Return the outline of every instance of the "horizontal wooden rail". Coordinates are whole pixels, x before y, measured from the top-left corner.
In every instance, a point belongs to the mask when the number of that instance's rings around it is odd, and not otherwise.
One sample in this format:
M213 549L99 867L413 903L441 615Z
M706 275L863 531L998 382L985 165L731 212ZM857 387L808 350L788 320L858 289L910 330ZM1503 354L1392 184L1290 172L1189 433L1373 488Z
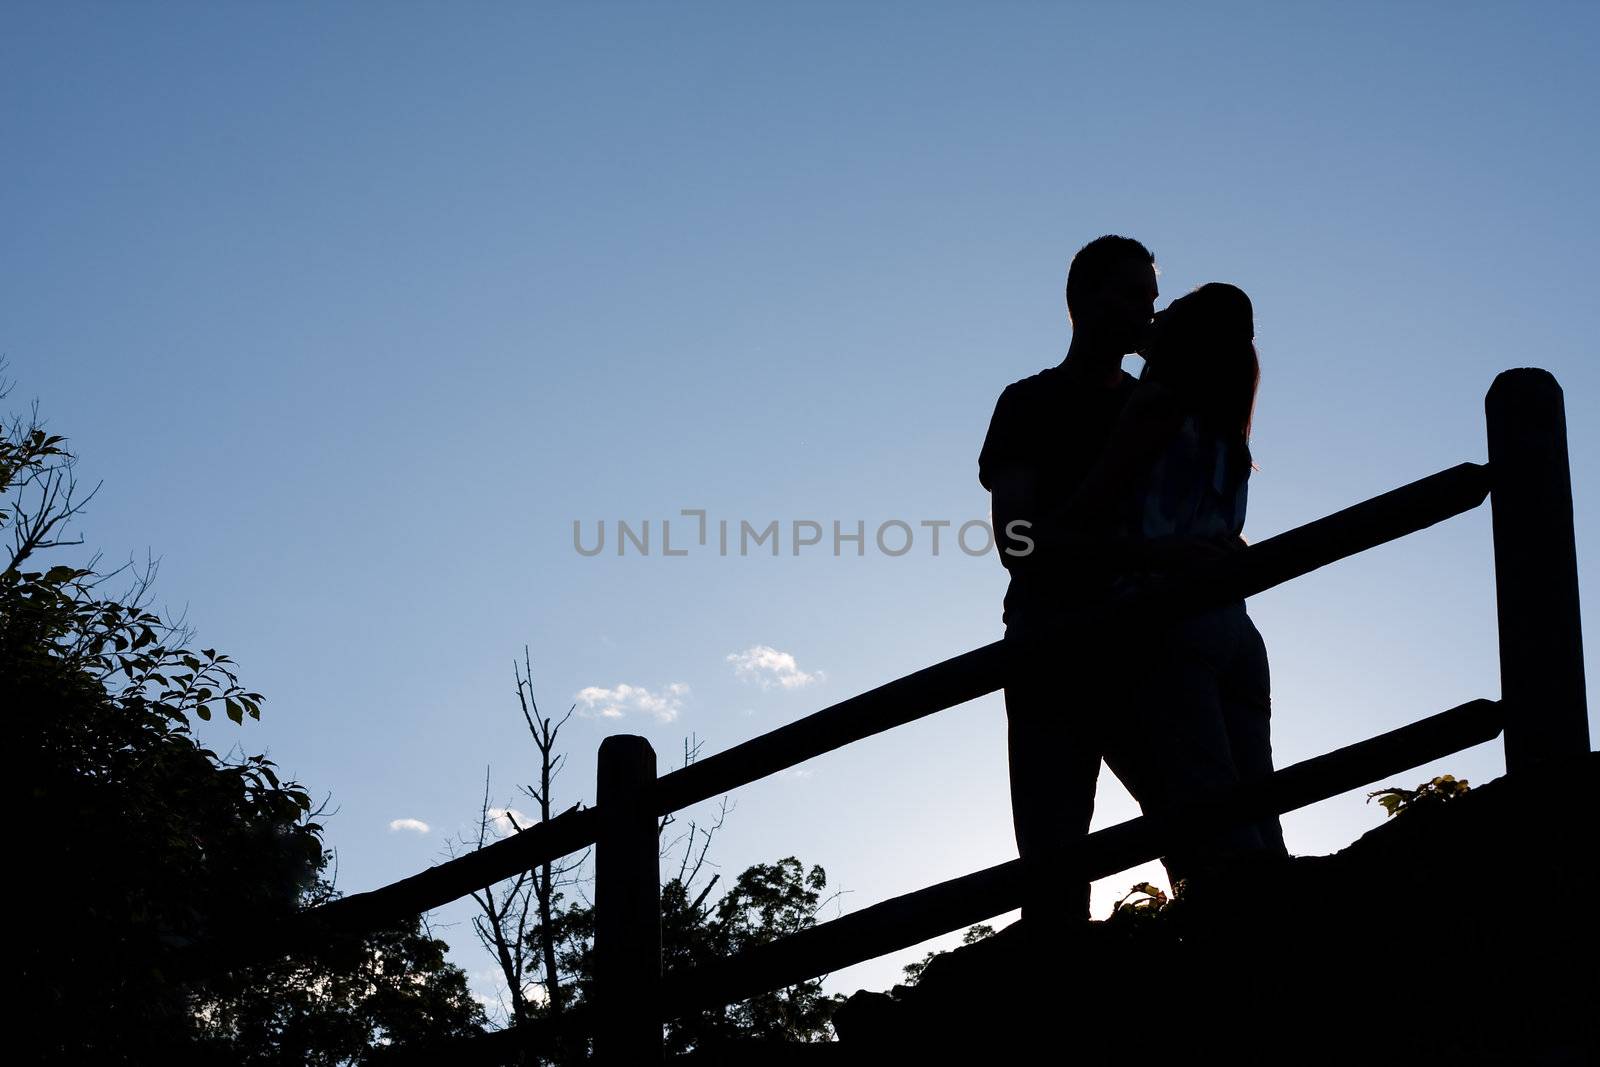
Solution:
M663 1019L723 1006L903 949L1018 908L1022 894L1022 861L1014 860L884 901L711 966L667 975ZM1091 880L1105 877L1163 855L1173 842L1205 829L1295 810L1496 738L1504 726L1499 702L1480 698L1400 728L1279 770L1269 779L1236 788L1171 818L1142 816L1087 835L1064 870L1080 869ZM545 1020L428 1050L430 1055L449 1053L450 1062L464 1064L502 1063L519 1048L538 1049L562 1034L583 1032L591 1023L591 1015L581 1007L557 1019Z
M667 976L666 1017L724 1005L900 950L1020 907L1022 895L1022 861L1015 860L874 905L751 951L698 973ZM1278 771L1270 778L1232 791L1175 819L1137 818L1090 834L1075 848L1074 864L1092 881L1162 856L1172 842L1200 830L1294 810L1495 738L1504 726L1498 701L1476 700L1376 737Z
M597 839L599 808L573 809L485 847L380 888L344 897L267 926L221 935L180 954L175 968L184 975L199 975L261 962L339 937L359 935L443 905L553 859L584 849Z
M1206 569L1192 586L1191 595L1208 601L1244 599L1337 561L1429 527L1483 504L1491 486L1490 469L1486 464L1462 463L1263 541Z
M829 707L661 777L657 784L657 814L666 814L725 793L834 750L998 690L1005 683L1006 642L997 641L926 668Z
M1010 657L1031 652L1003 641L992 643L871 690L660 778L657 785L657 814L666 814L743 786L859 740L949 708L1004 687ZM1130 617L1243 598L1472 509L1484 501L1490 484L1486 465L1463 463L1264 541L1206 567L1197 580L1128 599L1116 612ZM1098 607L1066 614L1062 625L1091 625L1106 619L1109 610Z
M1034 647L1000 640L902 677L657 779L654 805L658 814L666 814L731 791L844 746L1002 689L1011 656L1033 654ZM1491 483L1487 466L1466 462L1261 542L1205 568L1195 580L1126 600L1112 612L1100 607L1067 614L1063 625L1089 625L1115 614L1121 622L1146 614L1244 598L1349 556L1435 524L1482 504ZM599 821L597 808L572 811L489 846L384 887L338 900L293 917L268 931L258 931L192 949L180 965L186 973L196 974L258 961L331 936L357 934L442 905L510 876L594 844Z

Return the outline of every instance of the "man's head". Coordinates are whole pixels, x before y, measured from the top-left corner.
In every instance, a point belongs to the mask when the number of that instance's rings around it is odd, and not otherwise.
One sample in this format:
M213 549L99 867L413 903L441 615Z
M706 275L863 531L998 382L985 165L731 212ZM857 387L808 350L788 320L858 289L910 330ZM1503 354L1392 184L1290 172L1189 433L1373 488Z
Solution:
M1124 236L1106 235L1089 242L1074 257L1069 268L1065 297L1075 334L1121 354L1135 352L1143 341L1153 315L1158 292L1153 254L1140 242Z

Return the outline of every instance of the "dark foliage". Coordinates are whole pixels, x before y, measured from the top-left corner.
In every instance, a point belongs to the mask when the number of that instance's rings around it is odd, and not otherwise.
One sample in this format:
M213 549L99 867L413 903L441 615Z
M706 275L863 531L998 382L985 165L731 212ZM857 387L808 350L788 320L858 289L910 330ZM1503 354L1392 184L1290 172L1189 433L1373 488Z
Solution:
M661 892L663 965L668 983L674 973L711 964L815 925L827 877L820 865L806 869L797 858L788 857L771 864L757 864L744 871L726 893L709 908L701 898L691 898L685 881L675 878L664 885ZM820 978L668 1023L665 1048L673 1054L719 1047L732 1042L771 1041L809 1043L833 1040L830 1017L843 998L822 994ZM580 1005L592 998L594 989L593 949L594 915L592 907L577 904L557 909L555 934L569 1005ZM582 1050L547 1061L556 1063L579 1062ZM537 928L528 934L531 941L541 935Z
M445 964L440 943L423 936L415 923L370 937L335 958L295 961L206 985L184 985L169 975L174 952L217 931L257 926L324 899L333 891L320 877L326 859L310 796L301 785L281 780L265 755L221 757L194 738L192 720L259 718L261 695L240 687L230 658L210 649L190 650L185 628L167 623L144 606L153 567L140 574L37 562L49 550L79 543L62 536L85 501L76 499L71 455L34 421L13 420L0 438L0 529L12 533L10 556L0 575L0 690L18 745L20 855L28 859L16 936L29 1058L49 1062L353 1062L373 1042L412 1036L420 1026L457 1034L479 1017L458 970ZM102 590L120 575L131 584L120 596Z
M197 1044L207 1057L218 1062L279 1067L302 1064L331 1065L367 1063L384 1044L425 1044L480 1031L482 1011L470 995L463 971L445 961L446 944L430 936L417 918L354 940L331 943L318 951L213 979L195 995L193 1006L198 1026ZM337 897L330 884L320 878L302 900L306 907Z

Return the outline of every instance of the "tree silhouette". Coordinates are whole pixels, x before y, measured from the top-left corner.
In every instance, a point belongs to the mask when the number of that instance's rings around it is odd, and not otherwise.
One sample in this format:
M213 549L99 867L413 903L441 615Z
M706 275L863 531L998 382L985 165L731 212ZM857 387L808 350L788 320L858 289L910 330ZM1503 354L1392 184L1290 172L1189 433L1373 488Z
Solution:
M835 897L825 897L826 873L819 865L808 869L794 856L745 869L718 899L710 899L721 878L708 858L711 845L733 806L725 797L710 820L689 819L685 830L670 832L683 821L673 814L661 817L658 827L663 870L676 870L661 886L663 966L670 972L712 963L813 925L820 910ZM474 927L483 948L495 960L506 987L507 1023L550 1017L593 998L594 909L588 890L587 853L525 873L474 894ZM830 1014L843 999L823 996L819 978L718 1010L668 1023L667 1048L682 1053L731 1041L756 1039L807 1042L831 1039ZM560 809L553 801L555 783L565 759L557 740L573 709L556 719L542 712L533 691L531 657L525 647L523 662L514 669L518 707L539 755L538 782L518 787L519 794L537 805L540 819L548 819ZM510 808L491 808L487 773L477 833L466 844L479 848L491 841L497 823L510 833L523 831ZM588 1054L588 1042L580 1040L524 1062L576 1063ZM682 766L698 759L704 742L692 737L684 740Z
M201 982L174 979L175 953L200 940L237 929L258 928L333 895L316 810L305 787L282 778L264 754L222 757L195 739L192 720L259 718L262 696L240 685L231 658L213 649L192 650L189 630L147 608L155 566L100 571L98 563L46 565L40 558L81 543L70 527L93 494L80 495L63 437L45 432L35 413L0 427L0 529L11 531L10 553L0 574L0 671L10 723L20 742L14 822L31 876L18 879L26 921L14 925L26 1051L37 1062L149 1063L153 1062L354 1063L380 1043L469 1032L480 1019L459 971L444 963L442 946L412 922L318 954ZM127 586L120 594L105 591L120 576Z

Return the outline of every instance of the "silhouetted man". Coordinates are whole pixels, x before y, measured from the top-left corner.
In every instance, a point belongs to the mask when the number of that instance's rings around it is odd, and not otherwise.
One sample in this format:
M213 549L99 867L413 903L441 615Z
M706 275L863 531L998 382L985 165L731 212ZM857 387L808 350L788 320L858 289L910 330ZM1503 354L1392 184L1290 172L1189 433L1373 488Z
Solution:
M1069 269L1065 298L1074 333L1062 363L1006 387L998 400L979 459L979 480L992 493L992 519L1011 579L1003 610L1008 636L1019 649L1005 693L1014 828L1026 878L1024 917L1044 922L1088 917L1089 885L1085 879L1063 880L1040 859L1088 833L1101 754L1126 779L1105 741L1119 668L1114 641L1092 631L1042 639L1048 625L1068 610L1103 603L1109 596L1115 567L1081 548L1069 552L1054 535L1057 517L1101 455L1136 382L1121 370L1122 357L1139 349L1148 333L1158 292L1153 254L1132 238L1110 235L1091 241L1076 254ZM1070 644L1059 657L1049 655L1056 640Z

